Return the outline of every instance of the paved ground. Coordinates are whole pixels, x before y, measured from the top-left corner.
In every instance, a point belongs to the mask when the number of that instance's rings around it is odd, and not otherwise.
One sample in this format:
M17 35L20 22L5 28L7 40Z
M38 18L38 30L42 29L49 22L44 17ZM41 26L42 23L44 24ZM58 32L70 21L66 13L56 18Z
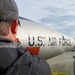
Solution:
M51 69L55 70L66 73L74 75L73 68L73 63L74 61L73 56L75 56L75 52L69 52L65 53L61 55L55 57L48 60L47 61L49 64L51 68Z

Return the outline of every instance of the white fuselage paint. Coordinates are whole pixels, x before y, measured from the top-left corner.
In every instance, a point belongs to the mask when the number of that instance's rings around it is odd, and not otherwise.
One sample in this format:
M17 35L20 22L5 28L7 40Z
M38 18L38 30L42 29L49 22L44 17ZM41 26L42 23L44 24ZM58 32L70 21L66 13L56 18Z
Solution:
M56 31L49 28L45 26L35 22L25 19L20 18L21 27L18 28L17 38L19 38L20 42L21 42L23 47L30 47L28 46L32 47L33 45L33 47L38 46L40 47L39 54L38 55L46 59L51 58L58 55L71 50L75 47L75 42L74 38L71 37Z

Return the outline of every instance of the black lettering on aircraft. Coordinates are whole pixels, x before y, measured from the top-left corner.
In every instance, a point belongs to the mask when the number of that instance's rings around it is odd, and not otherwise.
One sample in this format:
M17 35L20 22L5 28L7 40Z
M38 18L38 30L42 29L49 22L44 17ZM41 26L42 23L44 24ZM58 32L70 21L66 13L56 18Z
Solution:
M61 40L63 39L59 38L59 46L61 46L62 41Z
M45 46L45 44L43 42L43 37L41 36L36 37L32 36L28 36L28 45L31 46ZM37 44L36 42L37 40Z
M32 37L28 37L28 42L29 46L34 46L35 42L35 40L34 36Z
M58 39L59 40L57 45L57 39L56 37L50 37L48 38L48 42L45 43L46 39L46 37L38 36L36 37L32 36L28 36L28 45L31 46L51 46L49 47L53 48L58 45L61 46L71 46L71 40L69 39L65 39L63 35L62 37ZM47 43L48 43L48 44L47 45Z
M54 44L54 46L57 46L57 40L54 36L52 39L52 41Z
M59 46L71 46L71 40L69 39L65 39L63 35L62 38L59 38Z
M38 46L43 46L43 39L42 41L43 37L39 36L38 36Z
M48 46L51 46L52 50L56 45L57 47L57 39L55 37L51 37L51 39L49 36L49 41Z
M48 46L50 46L51 42L51 38L49 36Z

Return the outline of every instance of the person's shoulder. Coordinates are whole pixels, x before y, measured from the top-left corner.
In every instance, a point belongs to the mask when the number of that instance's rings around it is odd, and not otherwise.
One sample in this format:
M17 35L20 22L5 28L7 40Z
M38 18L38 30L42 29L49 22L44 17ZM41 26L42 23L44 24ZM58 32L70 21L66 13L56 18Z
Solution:
M51 75L51 70L49 65L46 61L46 60L38 56L33 56L33 59L31 63L32 70L31 74L32 72L32 75Z
M40 56L33 55L27 50L23 48L24 52L25 53L21 52L22 53L23 53L21 56L20 60L22 64L25 64L20 66L23 68L28 65L30 65L27 67L29 67L31 71L31 75L52 75L51 72L50 66L49 65L44 58L38 57ZM21 47L21 49L19 51L23 49Z

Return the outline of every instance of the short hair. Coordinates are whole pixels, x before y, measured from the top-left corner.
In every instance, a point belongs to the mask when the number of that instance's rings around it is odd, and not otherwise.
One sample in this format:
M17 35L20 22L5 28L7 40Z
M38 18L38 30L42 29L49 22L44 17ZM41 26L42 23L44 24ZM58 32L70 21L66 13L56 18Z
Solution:
M9 27L11 26L12 22L5 22L1 21L0 24L0 35L5 36L7 36L9 33Z

